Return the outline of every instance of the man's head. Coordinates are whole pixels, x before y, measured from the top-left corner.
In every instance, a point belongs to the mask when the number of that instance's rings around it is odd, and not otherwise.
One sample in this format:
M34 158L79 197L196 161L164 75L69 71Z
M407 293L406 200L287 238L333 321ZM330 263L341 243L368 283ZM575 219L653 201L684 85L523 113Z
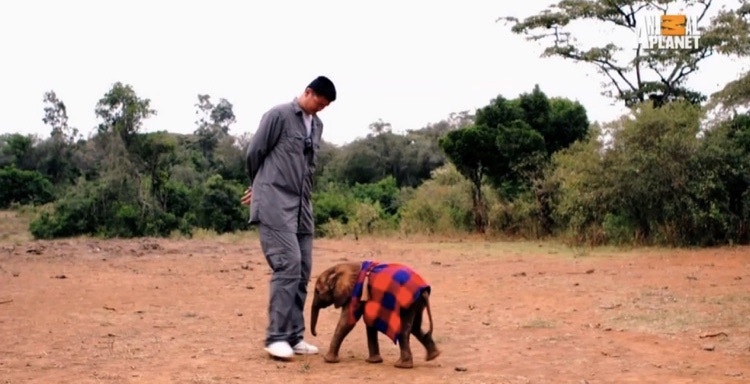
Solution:
M324 76L319 76L310 83L305 89L303 93L299 98L299 103L302 109L309 114L314 114L321 111L331 103L336 100L336 90L332 81Z

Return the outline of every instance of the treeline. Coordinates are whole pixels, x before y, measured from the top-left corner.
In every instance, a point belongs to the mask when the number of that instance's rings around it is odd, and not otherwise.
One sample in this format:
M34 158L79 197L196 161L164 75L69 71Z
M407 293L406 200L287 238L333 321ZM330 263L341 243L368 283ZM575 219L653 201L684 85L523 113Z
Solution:
M500 95L475 113L453 114L441 122L402 134L394 134L386 121L373 122L370 135L340 147L324 142L319 158L313 200L318 236L357 236L371 234L460 234L477 233L531 238L556 237L578 244L658 244L679 246L748 243L750 231L750 115L736 113L730 118L711 121L711 129L705 129L705 114L699 105L679 100L655 107L648 103L638 104L630 115L603 125L591 124L581 104L564 98L549 98L537 87L510 100ZM41 239L86 235L109 237L167 236L177 233L189 236L199 229L220 233L247 230L247 209L238 203L247 182L244 167L244 149L251 135L232 136L227 133L234 120L231 102L221 98L215 105L209 95L199 95L195 107L199 117L193 134L140 133L141 122L156 113L148 99L140 99L132 87L117 82L94 106L101 123L93 135L84 139L68 122L64 103L51 91L45 97L44 123L50 127L51 135L44 139L16 134L0 135L0 208L29 205L37 215L30 225L31 234Z

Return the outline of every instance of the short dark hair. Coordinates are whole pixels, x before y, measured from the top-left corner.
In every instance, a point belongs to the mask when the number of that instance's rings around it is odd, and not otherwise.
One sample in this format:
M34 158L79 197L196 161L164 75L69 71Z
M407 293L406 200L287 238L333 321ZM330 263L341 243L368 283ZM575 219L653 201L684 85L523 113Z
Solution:
M319 76L311 82L308 86L308 88L312 89L315 93L326 98L330 102L336 101L336 90L334 85L331 80L324 76Z

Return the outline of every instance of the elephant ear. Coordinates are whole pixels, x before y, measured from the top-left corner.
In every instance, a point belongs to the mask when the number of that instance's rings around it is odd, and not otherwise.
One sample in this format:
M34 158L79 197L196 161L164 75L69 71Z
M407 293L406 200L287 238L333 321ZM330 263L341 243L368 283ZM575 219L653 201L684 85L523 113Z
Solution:
M329 287L333 293L334 308L339 308L347 305L351 297L352 292L356 283L360 268L359 264L355 263L348 263L337 266L334 273L329 277Z
M332 294L335 280L336 278L336 267L330 267L321 273L316 281L315 290L318 294L324 297L327 297Z

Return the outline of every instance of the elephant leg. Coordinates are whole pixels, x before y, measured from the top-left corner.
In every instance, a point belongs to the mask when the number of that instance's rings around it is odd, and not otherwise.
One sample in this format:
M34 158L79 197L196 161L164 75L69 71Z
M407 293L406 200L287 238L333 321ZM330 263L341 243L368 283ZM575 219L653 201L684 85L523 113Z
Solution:
M380 354L379 349L379 345L377 331L376 327L366 326L367 340L368 345L369 357L365 360L369 363L381 363L383 360Z
M417 305L413 305L409 308L401 311L401 320L402 324L400 333L398 337L400 352L400 359L395 363L395 367L400 368L413 368L413 358L410 346L410 338L415 318Z
M324 356L324 360L329 363L335 363L339 362L339 351L342 343L345 338L354 327L356 323L352 324L348 324L348 305L342 308L341 314L329 346L329 350Z
M430 332L425 332L422 330L423 312L425 305L424 300L420 299L414 304L419 308L415 308L416 311L411 331L415 337L425 348L427 352L426 360L429 361L434 359L440 355L440 351L438 350Z

